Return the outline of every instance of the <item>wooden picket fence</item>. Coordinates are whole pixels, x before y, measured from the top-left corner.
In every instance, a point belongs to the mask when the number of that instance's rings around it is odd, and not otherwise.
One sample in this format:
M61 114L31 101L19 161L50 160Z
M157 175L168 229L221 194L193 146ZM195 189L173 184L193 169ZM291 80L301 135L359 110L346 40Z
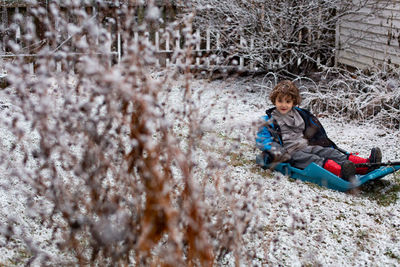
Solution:
M256 69L254 62L248 61L242 56L238 56L234 57L230 60L222 57L218 34L216 34L216 38L211 38L211 30L207 29L203 34L198 29L194 34L195 43L191 49L190 63L189 64L192 69L212 70L219 69L225 69L243 71L255 71ZM187 60L187 58L173 56L185 49L183 46L187 41L182 41L182 33L178 31L172 35L162 29L160 29L152 33L154 38L150 38L151 33L145 32L142 36L136 31L132 37L137 43L141 37L152 47L157 59L156 66L161 68L177 65L188 64L188 62L181 62ZM124 44L127 42L121 38L121 34L110 32L110 46L108 52L103 52L102 56L108 57L111 65L120 63L127 48ZM1 49L0 57L4 60L22 57L29 59L27 63L32 74L35 72L35 58L39 56L38 54L22 53L24 54L13 54ZM75 70L73 64L79 61L79 57L88 54L82 53L75 53L71 52L66 55L74 60L71 66L62 66L61 62L57 62L57 71L63 71L66 69ZM240 41L242 46L246 43L242 37ZM8 38L20 39L18 35L14 37L10 36ZM272 62L271 65L278 65L280 62ZM250 49L252 49L252 42L250 42Z
M184 40L187 35L178 30L171 32L164 28L159 28L151 31L139 33L135 31L134 35L129 37L136 41L144 40L152 46L158 60L156 64L160 68L172 66L176 65L189 64L192 69L210 70L221 69L242 71L246 70L253 71L257 70L257 65L253 62L238 54L234 55L222 51L220 43L220 33L214 30L208 29L202 32L198 30L191 35L192 40ZM38 57L42 56L29 49L23 53L15 54L10 51L7 47L7 41L12 40L23 47L25 47L22 36L20 27L16 25L12 25L12 17L16 14L27 15L29 7L17 1L14 5L0 6L1 18L1 22L0 61L12 60L16 58L23 58L27 65L30 73L34 74L36 70L36 62ZM103 53L100 55L108 59L111 65L120 63L127 48L128 40L124 40L119 32L113 27L109 27L109 51ZM67 52L68 63L56 62L56 71L76 71L76 62L79 62L79 57L84 56L84 53L79 53ZM180 57L175 55L186 48L184 46L189 42L192 44L190 62L187 62L188 58ZM238 47L242 47L250 51L254 45L253 41L240 38ZM35 25L39 32L39 37L42 36L42 44L46 46L45 41L44 30L41 30L42 25ZM88 7L91 18L95 18L98 14L96 8L94 7ZM74 36L64 36L64 40L58 45L61 46L69 41ZM280 64L276 59L275 62L271 62L271 67Z
M172 65L189 64L190 67L195 69L214 70L217 68L222 69L232 69L252 71L256 71L256 65L252 62L239 55L235 56L229 55L231 59L224 56L220 43L220 33L217 31L212 32L210 28L203 32L197 30L190 36L190 40L186 40L181 31L176 30L174 33L170 33L164 29L158 29L152 33L146 32L141 36L137 33L134 34L134 40L137 41L142 38L153 46L158 58L157 66L162 67L167 67ZM176 57L172 56L178 52L188 48L184 46L189 42L191 46L191 54L188 58ZM119 42L123 41L119 36L116 53L119 61L121 58L122 46ZM240 46L245 47L247 43L244 38L240 38ZM244 49L253 49L254 42L250 42L250 46ZM190 60L190 62L182 62L182 60Z

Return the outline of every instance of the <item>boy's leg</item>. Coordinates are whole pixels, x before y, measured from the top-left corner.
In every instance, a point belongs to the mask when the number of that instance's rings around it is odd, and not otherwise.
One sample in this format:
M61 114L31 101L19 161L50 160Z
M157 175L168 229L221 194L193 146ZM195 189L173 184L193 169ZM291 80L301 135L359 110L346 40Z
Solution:
M381 150L378 148L373 148L370 155L368 159L359 157L351 154L352 155L347 155L333 148L329 148L317 146L314 146L312 152L324 158L328 158L333 160L342 165L345 161L349 160L355 164L360 163L366 163L371 162L375 163L377 162L381 162L382 156ZM362 167L358 167L360 168L356 168L356 173L361 174L365 174L373 170L374 170L374 168Z
M305 149L299 150L295 152L291 155L291 161L290 161L293 166L300 169L303 169L313 162L320 166L323 166L325 159L314 153L312 153L312 147L306 147Z
M325 159L330 159L340 164L342 164L346 161L348 160L348 155L345 154L333 148L329 147L313 146L311 152Z
M294 160L295 166L299 166L304 169L309 163L313 162L336 175L346 180L350 181L355 176L356 170L354 164L348 160L346 155L335 149L331 148L327 148L319 146L312 146L296 152L292 156L292 160Z
M335 149L326 147L318 146L308 146L304 148L293 153L291 157L291 162L293 166L299 168L303 169L313 162L320 166L324 166L323 165L327 159L331 159L339 164L341 164L346 161L348 156Z
M351 154L349 155L348 159L354 163L356 164L359 163L380 163L382 159L382 153L380 149L381 148L376 147L374 148L372 148L371 151L369 158L364 158ZM357 173L361 174L365 174L375 169L376 168L370 167L358 167L357 169Z
M325 163L323 167L327 170L340 177L345 180L349 181L353 180L354 177L356 173L356 169L354 164L350 161L345 161L341 164L340 165L334 161L330 159L328 159Z

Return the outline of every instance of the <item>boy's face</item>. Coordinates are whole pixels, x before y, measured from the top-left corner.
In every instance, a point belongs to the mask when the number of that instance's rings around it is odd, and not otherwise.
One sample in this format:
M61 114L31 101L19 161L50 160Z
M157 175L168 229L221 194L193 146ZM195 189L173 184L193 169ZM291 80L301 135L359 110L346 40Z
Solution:
M294 105L293 99L288 95L278 95L278 96L275 101L275 103L274 103L278 111L279 112L283 115L287 114L293 107Z

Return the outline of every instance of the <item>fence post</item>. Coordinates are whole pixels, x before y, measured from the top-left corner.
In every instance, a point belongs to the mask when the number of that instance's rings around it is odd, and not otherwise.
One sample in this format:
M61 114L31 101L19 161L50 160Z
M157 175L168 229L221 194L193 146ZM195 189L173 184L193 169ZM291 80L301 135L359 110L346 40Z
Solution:
M250 41L250 53L252 53L254 49L254 38L252 37ZM254 60L251 60L249 68L251 69L249 70L254 70L255 67Z
M107 38L108 42L109 42L106 47L107 48L106 52L108 53L109 61L109 67L113 66L112 65L113 56L112 51L112 44L113 46L112 37L112 27L110 22L108 26Z
M176 30L175 32L176 36L175 45L175 49L179 49L178 50L180 49L180 42L181 36L179 30Z
M168 67L170 63L170 60L168 56L168 53L170 53L170 35L168 31L165 34L165 38L166 46L165 50L167 54L166 59L166 67Z
M156 30L155 33L155 47L156 53L158 53L159 56L160 54L159 55L160 49L160 41L159 30ZM157 64L156 62L157 67L160 67L161 63L160 65L160 59L158 55L157 60Z
M34 64L35 63L31 62L29 64L29 73L32 75L34 75Z
M138 44L139 36L138 37L138 32L134 32L134 43L137 44Z
M196 66L199 66L200 64L200 58L198 56L201 52L201 45L200 47L201 42L201 38L199 29L197 29L195 34L196 46L195 51L196 49L196 57L195 62Z
M118 61L118 65L120 64L121 60L121 35L119 31L118 30L117 37L117 45Z
M217 55L220 49L220 32L218 31L216 35L216 43ZM220 63L220 58L218 55L216 58L216 64L219 65Z
M2 9L1 24L2 22L1 36L2 34L1 48L2 52L6 52L7 33L6 30L8 27L8 14L7 7L3 6Z
M159 31L155 31L155 49L158 53L160 50L160 44L159 35Z
M17 24L15 35L16 44L17 43L19 43L21 38L21 29L19 24ZM19 7L16 7L15 10L15 12L18 16L19 12Z
M210 65L210 58L209 53L211 49L211 47L210 28L207 28L206 31L206 51L207 55L206 66L209 67Z
M243 36L241 34L240 39L240 46L242 50L243 50L246 45L246 42ZM239 59L239 67L241 70L244 66L244 60L243 56L240 56Z

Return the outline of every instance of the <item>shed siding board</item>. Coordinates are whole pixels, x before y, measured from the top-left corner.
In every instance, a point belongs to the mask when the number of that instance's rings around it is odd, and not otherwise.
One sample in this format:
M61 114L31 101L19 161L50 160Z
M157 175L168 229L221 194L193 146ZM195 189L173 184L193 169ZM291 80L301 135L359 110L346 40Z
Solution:
M373 50L376 49L382 51L382 50L386 51L386 50L392 53L398 53L400 46L400 42L399 38L389 38L389 33L385 34L376 34L369 32L365 32L355 31L351 29L342 29L341 33L341 37L344 42L343 48L356 47L360 46L361 47L369 47ZM347 41L353 41L357 39L357 43L353 42L349 44L346 44Z
M336 43L337 48L336 61L338 63L360 68L366 68L374 66L381 66L386 63L390 63L400 65L400 1L395 0L378 13L372 12L371 8L364 7L356 13L343 19L337 28Z

